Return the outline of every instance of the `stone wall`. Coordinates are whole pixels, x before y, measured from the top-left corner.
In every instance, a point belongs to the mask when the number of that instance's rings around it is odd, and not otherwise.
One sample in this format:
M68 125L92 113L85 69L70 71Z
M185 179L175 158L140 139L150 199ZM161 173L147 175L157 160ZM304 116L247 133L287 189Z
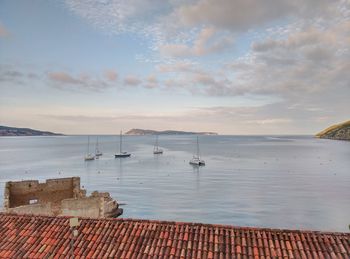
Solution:
M56 204L60 203L63 199L72 198L76 198L80 197L85 196L85 191L80 189L80 177L74 177L72 178L50 179L43 183L39 183L39 181L32 180L17 182L7 182L5 188L5 193L4 208L12 208L24 205L30 205L32 200L33 203L46 203L50 202Z
M4 208L6 212L24 214L29 214L55 216L61 215L68 216L74 216L98 218L105 217L116 217L122 214L122 209L118 209L118 203L110 197L109 192L93 192L91 196L86 197L86 191L80 188L80 177L71 177L73 178L49 179L44 184L34 180L15 182L7 182L5 186L4 201Z

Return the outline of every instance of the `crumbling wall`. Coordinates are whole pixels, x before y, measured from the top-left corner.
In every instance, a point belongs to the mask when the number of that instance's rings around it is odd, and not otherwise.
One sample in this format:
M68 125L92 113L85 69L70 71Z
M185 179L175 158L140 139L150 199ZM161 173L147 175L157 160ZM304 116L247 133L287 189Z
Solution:
M122 209L118 209L118 203L110 197L109 192L93 192L91 196L86 197L86 191L80 188L80 177L74 177L72 178L50 179L43 183L33 180L17 182L7 182L5 187L4 204L5 211L12 213L41 215L56 216L61 215L99 218L106 217L116 217L122 214Z
M24 205L28 205L32 203L39 203L41 204L50 202L54 204L59 204L63 199L85 197L85 191L80 189L80 177L74 177L72 178L50 179L43 183L39 183L39 181L32 180L17 182L7 182L5 188L5 196L4 205L5 209L12 208Z

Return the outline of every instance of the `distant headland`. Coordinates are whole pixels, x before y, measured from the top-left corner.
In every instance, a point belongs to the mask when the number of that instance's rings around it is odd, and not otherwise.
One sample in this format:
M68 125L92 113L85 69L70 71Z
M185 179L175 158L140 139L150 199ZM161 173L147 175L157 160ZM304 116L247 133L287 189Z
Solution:
M212 132L194 132L180 131L172 130L158 131L154 130L136 129L132 129L125 133L127 135L196 135L218 135L218 133Z
M64 134L62 134L45 131L34 130L29 128L20 128L4 126L0 126L0 136L59 136Z
M316 137L325 139L344 140L350 141L350 120L339 124L333 125L322 131L316 134Z

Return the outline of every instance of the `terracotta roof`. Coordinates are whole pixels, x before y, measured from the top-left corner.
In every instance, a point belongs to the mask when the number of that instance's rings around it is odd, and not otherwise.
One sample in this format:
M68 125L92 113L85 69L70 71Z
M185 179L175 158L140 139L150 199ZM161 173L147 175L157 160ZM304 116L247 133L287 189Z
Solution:
M77 229L79 233L74 240L74 258L226 258L339 258L350 258L350 233L330 233L322 232L253 228L191 223L126 219L87 219L80 219L80 225ZM71 250L72 231L69 229L69 217L55 217L5 214L0 213L0 258L66 258L70 256Z

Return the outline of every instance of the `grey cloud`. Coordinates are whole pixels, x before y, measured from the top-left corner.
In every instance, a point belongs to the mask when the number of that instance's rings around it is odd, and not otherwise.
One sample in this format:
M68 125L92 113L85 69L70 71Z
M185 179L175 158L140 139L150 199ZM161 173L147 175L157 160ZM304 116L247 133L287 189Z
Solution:
M40 76L38 74L34 73L28 73L27 76L28 78L33 79L38 79Z
M194 63L189 61L176 61L176 62L169 64L161 64L156 67L159 72L166 73L172 73L170 72L178 73L185 72L185 73L189 72L193 72L197 73L199 69L197 65L197 64Z
M0 65L0 82L12 83L16 85L21 85L25 84L25 81L38 79L40 77L39 74L31 72L27 73L22 71L21 68L10 66L12 65L8 65L2 64L4 65Z
M52 72L48 73L48 78L53 81L58 83L69 84L74 84L83 85L84 83L85 82L81 79L75 78L69 74L65 72Z
M124 80L124 84L128 86L137 86L141 84L142 82L137 76L133 75L129 75L125 77Z
M316 27L313 26L306 28L296 32L292 32L288 35L287 39L282 39L278 40L270 38L264 41L260 42L255 42L251 45L253 50L259 52L274 51L277 49L283 49L281 50L304 48L308 46L313 46L319 43L327 44L334 44L337 38L332 32L328 32L321 29L317 29Z
M305 58L313 62L318 63L327 62L330 60L332 60L334 54L332 50L329 49L329 47L325 46L324 47L318 46L311 48L304 51L304 54Z
M191 25L204 24L210 24L220 28L243 31L248 29L256 25L260 25L267 22L284 16L290 13L295 8L288 1L278 0L269 0L265 1L253 0L238 0L234 1L230 0L200 0L192 4L181 6L177 11L181 21L185 24Z
M348 47L350 27L349 22L346 18L339 19L322 21L323 26L319 27L319 20L311 25L309 21L300 22L297 28L287 28L285 37L263 39L254 43L250 52L243 58L236 59L222 74L217 70L206 71L198 66L183 62L165 65L159 65L158 69L162 72L174 72L178 74L175 78L169 79L165 82L166 86L186 90L194 94L221 96L254 95L285 99L286 102L303 98L305 103L318 105L321 101L316 100L316 96L342 96L350 94L349 73L345 71L350 67L350 51Z
M150 89L158 87L159 85L158 79L153 75L150 75L146 80L146 82L145 87Z
M112 70L106 70L104 74L105 78L110 81L116 81L118 77L118 75L116 71Z
M88 74L81 73L80 75L75 75L61 71L56 72L51 72L47 73L47 78L51 84L55 87L59 89L66 90L70 90L97 91L95 92L101 91L105 89L110 88L116 86L110 81L115 81L108 78L107 81L99 78L98 76L93 77Z
M22 84L25 74L22 72L13 68L10 66L4 65L0 65L0 82L11 82L17 84Z
M167 44L160 46L160 51L163 55L167 55L175 57L180 57L201 56L221 52L229 48L233 45L234 40L232 35L221 35L217 30L212 27L204 27L198 34L196 39L194 39L192 45L182 43L180 44Z
M285 0L207 0L185 1L171 1L133 0L129 1L121 0L99 1L65 0L66 5L72 12L108 33L114 33L129 32L138 33L149 39L151 49L164 55L161 59L172 57L176 58L189 57L196 57L219 52L229 49L234 43L233 35L263 26L279 19L286 21L302 19L316 20L320 17L332 19L339 16L345 17L348 13L346 1L336 0L297 0L293 1ZM255 46L256 50L263 50L276 43L272 41Z
M235 31L245 31L249 29L258 27L278 19L290 16L296 17L306 17L308 18L321 15L333 15L340 1L318 0L307 1L299 0L292 1L284 0L267 0L263 1L257 0L200 0L193 3L181 6L175 11L182 22L188 25L209 24L219 28Z

